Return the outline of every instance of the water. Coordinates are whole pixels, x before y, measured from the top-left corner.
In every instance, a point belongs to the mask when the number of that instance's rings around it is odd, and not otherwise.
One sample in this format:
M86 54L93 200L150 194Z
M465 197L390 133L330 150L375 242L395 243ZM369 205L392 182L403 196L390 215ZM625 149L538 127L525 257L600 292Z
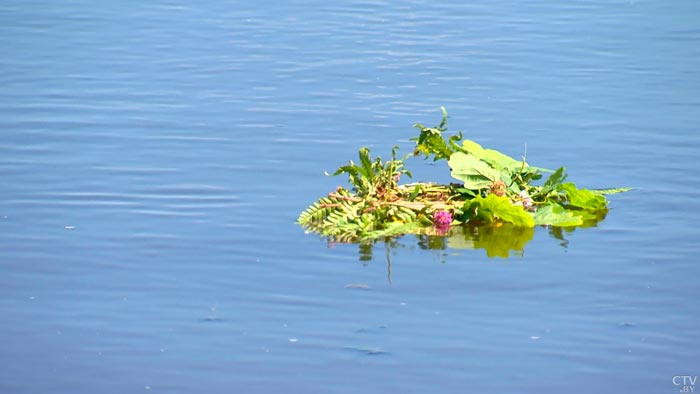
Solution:
M698 173L695 168L700 150L700 30L697 25L700 6L692 1L498 2L301 2L273 5L218 1L196 6L177 1L91 3L78 0L58 3L6 1L0 4L0 180L0 315L0 393L246 392L533 392L678 392L672 377L700 374L698 315ZM394 143L409 151L414 122L438 123L441 104L448 108L452 128L485 145L518 157L526 148L530 163L544 167L567 166L571 180L585 187L636 186L636 191L612 197L611 213L597 228L579 229L559 240L539 227L522 249L508 259L487 257L485 249L428 249L413 236L373 247L372 255L354 245L328 245L293 224L301 209L345 180L323 176L367 146L386 156ZM446 168L417 160L408 163L417 180L450 181Z

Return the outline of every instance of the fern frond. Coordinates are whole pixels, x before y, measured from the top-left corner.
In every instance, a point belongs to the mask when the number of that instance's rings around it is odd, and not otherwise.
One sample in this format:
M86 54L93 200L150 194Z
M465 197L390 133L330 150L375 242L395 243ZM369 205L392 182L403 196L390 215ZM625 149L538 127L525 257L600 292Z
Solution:
M323 221L334 209L338 203L337 199L329 197L322 197L311 205L301 213L296 222L302 225L308 225L314 222Z
M334 193L331 193L327 196L322 197L312 204L299 215L297 222L298 223L304 226L308 226L313 223L319 223L325 221L331 213L338 210L343 211L347 211L354 200L348 191L344 189L340 189Z

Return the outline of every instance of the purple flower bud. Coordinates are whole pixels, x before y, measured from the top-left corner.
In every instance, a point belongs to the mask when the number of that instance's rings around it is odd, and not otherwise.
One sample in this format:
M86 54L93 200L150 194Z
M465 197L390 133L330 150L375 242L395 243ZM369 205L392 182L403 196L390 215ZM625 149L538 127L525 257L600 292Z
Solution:
M452 221L452 216L450 212L446 211L436 211L433 215L433 222L436 227L441 228L449 227Z

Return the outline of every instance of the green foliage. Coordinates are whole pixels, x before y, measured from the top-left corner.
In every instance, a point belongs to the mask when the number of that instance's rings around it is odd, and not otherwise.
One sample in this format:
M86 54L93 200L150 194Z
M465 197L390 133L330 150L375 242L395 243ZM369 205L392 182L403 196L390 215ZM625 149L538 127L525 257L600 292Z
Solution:
M570 207L591 211L603 210L607 208L607 202L605 198L602 194L598 194L586 189L579 189L572 183L567 183L559 185L559 190L564 191L566 196L566 205Z
M322 222L337 208L347 203L347 201L332 197L322 197L302 212L297 220L298 223L305 226L309 226L315 223Z
M472 190L487 188L494 182L500 178L500 172L472 155L461 152L457 152L452 154L448 162L449 165L452 170L451 173L452 177L464 182L464 188Z
M607 201L605 196L630 190L625 188L591 190L578 188L572 183L563 183L568 178L564 167L551 171L529 165L525 160L517 160L498 151L484 148L476 142L462 139L462 132L446 138L447 124L447 111L442 107L442 121L436 127L426 127L421 124L414 125L421 131L413 140L416 144L414 154L435 160L447 160L452 175L460 184L440 185L428 183L398 184L402 175L412 176L403 163L412 155L397 159L398 146L393 148L391 160L383 161L380 157L372 158L369 149L364 147L359 150L359 163L352 161L336 170L333 175L347 174L351 190L340 188L319 199L301 213L297 221L309 231L321 234L336 242L369 242L376 239L386 239L406 233L443 236L451 231L449 225L455 227L461 224L472 226L476 223L489 223L491 230L480 230L481 237L469 236L464 240L487 249L488 255L507 256L509 250L520 250L523 244L492 240L485 234L512 234L518 231L531 237L533 226L544 225L568 228L593 225L604 218L607 212ZM537 184L544 172L552 172L543 183ZM515 229L530 229L524 232ZM496 245L504 245L500 250Z
M510 174L514 173L528 166L524 161L518 161L498 151L491 149L485 149L479 144L470 140L464 140L462 143L462 150L466 153L471 155L485 163L495 170L500 171L506 171Z
M447 112L445 108L441 107L443 116L440 125L433 127L426 127L418 122L414 127L420 130L419 136L411 139L417 143L414 152L415 156L423 154L428 159L432 154L434 161L451 158L450 157L455 151L455 149L459 150L458 142L462 139L462 133L452 136L445 140L442 134L447 131Z
M358 196L375 196L383 193L396 187L398 179L404 174L411 178L411 173L404 168L404 159L398 160L396 156L398 150L398 146L394 146L392 150L392 160L385 162L382 161L381 156L372 161L370 154L370 150L364 147L359 150L360 165L355 164L351 159L347 165L339 167L333 174L334 176L345 173L349 178L349 182Z
M541 189L540 188L540 193L546 195L557 189L567 177L565 167L561 167L549 176L549 177L544 183Z
M471 200L466 202L463 209L466 214L469 221L480 220L488 223L503 222L511 223L517 226L534 227L535 223L533 217L520 206L514 205L508 197L490 194L485 197L478 196Z

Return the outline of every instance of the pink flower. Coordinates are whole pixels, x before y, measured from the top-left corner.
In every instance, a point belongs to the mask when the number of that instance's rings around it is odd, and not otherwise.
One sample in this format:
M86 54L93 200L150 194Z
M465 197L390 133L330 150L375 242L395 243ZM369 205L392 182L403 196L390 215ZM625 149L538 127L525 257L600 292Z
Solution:
M445 228L449 227L452 221L452 216L450 212L446 211L436 211L433 215L433 222L436 227L444 229Z
M521 190L518 196L519 200L520 200L518 205L522 205L525 210L532 211L536 210L536 207L535 207L532 199L527 191L528 190Z

